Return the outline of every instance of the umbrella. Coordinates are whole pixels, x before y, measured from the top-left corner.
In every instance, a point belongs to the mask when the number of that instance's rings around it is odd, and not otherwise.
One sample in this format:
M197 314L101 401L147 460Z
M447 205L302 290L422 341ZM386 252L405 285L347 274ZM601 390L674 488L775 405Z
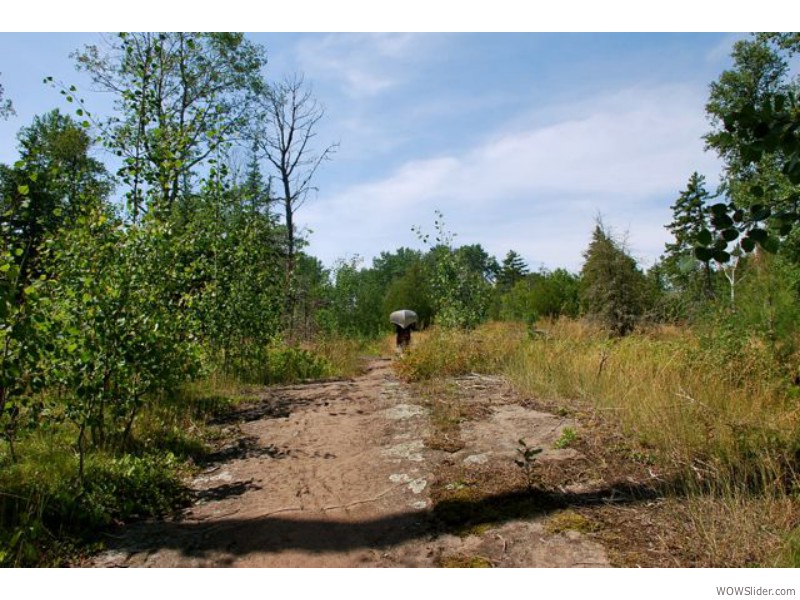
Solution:
M390 318L390 322L405 329L416 323L418 318L416 313L411 310L403 309L405 310L399 310L391 313Z

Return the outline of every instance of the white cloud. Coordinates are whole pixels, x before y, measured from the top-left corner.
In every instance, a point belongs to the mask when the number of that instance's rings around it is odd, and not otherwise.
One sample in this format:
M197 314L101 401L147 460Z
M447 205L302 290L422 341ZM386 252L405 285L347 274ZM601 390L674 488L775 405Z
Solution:
M374 96L399 84L404 79L404 66L419 52L422 38L414 34L332 34L319 38L309 38L302 41L297 45L298 61L300 68L315 80L337 82L346 94L352 97L365 97Z
M449 228L459 233L457 243L481 243L491 252L501 256L511 247L524 255L532 265L579 267L597 214L619 230L630 229L630 244L634 254L651 261L661 252L668 235L662 226L670 220L670 206L694 169L706 175L709 182L716 181L719 166L715 158L703 152L702 134L706 131L703 108L705 90L676 85L653 88L632 88L549 111L550 123L541 123L541 114L531 113L526 119L516 119L513 127L496 132L477 146L447 155L406 162L386 178L352 186L333 195L321 194L300 216L315 232L311 240L311 251L327 262L345 254L359 253L367 257L405 245L417 245L410 226L431 224L435 207L443 210Z

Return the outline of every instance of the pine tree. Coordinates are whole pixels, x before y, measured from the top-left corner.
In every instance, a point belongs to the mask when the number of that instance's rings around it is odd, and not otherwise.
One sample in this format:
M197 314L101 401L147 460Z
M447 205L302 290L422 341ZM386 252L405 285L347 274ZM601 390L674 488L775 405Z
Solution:
M498 287L503 291L509 291L518 281L522 280L529 271L528 267L523 258L513 250L509 250L502 263L497 280Z
M694 258L693 250L700 240L702 232L710 229L708 202L714 197L705 188L705 177L695 172L690 177L687 186L671 208L673 213L673 221L666 227L674 237L674 242L666 244L662 265L662 270L668 280L669 286L681 293L695 289L707 298L713 298L715 294L711 267L708 261L703 263ZM697 275L702 272L702 283Z
M243 187L243 191L244 197L254 213L259 212L269 216L270 212L270 186L264 182L256 152L257 148L254 145L247 168L246 178Z
M602 223L598 223L593 233L592 240L584 255L585 261L582 271L581 303L585 314L606 326L613 334L622 336L630 333L646 312L648 295L648 283L646 277L638 268L636 262L605 230Z

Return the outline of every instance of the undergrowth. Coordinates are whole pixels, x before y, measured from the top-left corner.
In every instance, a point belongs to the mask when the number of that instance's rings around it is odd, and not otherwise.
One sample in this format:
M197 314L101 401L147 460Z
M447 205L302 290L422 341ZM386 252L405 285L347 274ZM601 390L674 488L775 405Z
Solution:
M86 452L83 480L79 479L78 455L75 450L75 427L66 418L58 394L43 395L47 417L15 440L15 458L10 455L7 446L0 447L0 566L55 566L66 564L100 544L98 534L108 527L141 518L162 516L188 503L189 497L184 481L196 462L202 459L214 434L207 424L212 419L231 411L251 384L291 383L302 380L354 376L361 370L364 355L379 353L378 342L329 338L302 347L277 343L250 356L247 362L228 363L230 368L210 368L206 376L183 385L178 391L148 398L133 425L131 434L122 446L110 437L106 444L94 445Z
M521 394L556 401L566 410L591 411L613 421L620 432L651 457L656 472L669 475L670 488L687 512L695 537L702 537L709 564L735 564L795 565L798 553L797 495L800 491L800 387L795 385L792 368L798 359L768 339L718 324L698 330L671 326L652 327L624 337L610 337L602 328L577 320L564 319L539 323L535 330L512 324L489 324L471 332L432 330L396 363L399 374L410 381L423 381L474 372L505 374ZM741 532L739 552L721 551L732 539L726 532ZM769 537L750 535L755 531L770 531ZM747 536L762 549L747 546ZM574 442L564 439L563 446Z

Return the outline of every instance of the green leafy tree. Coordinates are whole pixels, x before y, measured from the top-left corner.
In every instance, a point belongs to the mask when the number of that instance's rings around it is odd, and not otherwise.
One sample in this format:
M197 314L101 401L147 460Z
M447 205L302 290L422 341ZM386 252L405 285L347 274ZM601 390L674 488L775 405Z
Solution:
M504 319L523 321L531 324L541 317L577 316L579 309L579 278L564 269L557 269L551 272L545 270L527 275L521 279L505 294L501 298L500 317Z
M48 296L53 283L47 279L54 275L43 262L42 254L74 221L100 202L110 189L109 179L103 166L89 156L90 140L84 130L68 117L54 111L42 117L36 117L32 125L21 130L18 136L21 160L11 167L0 165L0 230L2 241L0 248L0 427L14 457L13 445L23 409L30 406L30 399L47 384L48 357L54 350L54 338L58 330L53 327L53 314L59 307L58 299Z
M186 188L194 170L211 159L221 144L239 135L251 116L252 100L262 87L261 70L266 62L263 48L246 40L241 33L120 33L104 47L90 45L73 55L79 68L90 74L96 86L115 95L119 115L102 124L105 144L125 161L118 174L128 186L129 209L135 222L152 205L169 210ZM74 100L73 90L64 90L67 100ZM82 107L78 109L80 115L92 116Z
M51 287L54 327L61 333L54 338L55 349L50 363L50 380L65 389L66 415L76 428L76 446L79 457L79 478L83 480L85 457L89 447L127 446L134 421L147 398L157 392L167 392L191 375L197 367L197 354L189 336L183 332L188 329L186 315L178 311L168 290L172 274L164 259L170 243L170 229L155 221L128 228L106 208L99 207L77 220L75 226L65 231L48 250L48 259L57 277Z
M43 116L35 117L32 125L21 129L18 135L20 160L12 167L0 165L0 228L16 247L22 249L18 263L22 267L20 285L26 285L37 273L37 259L42 242L63 227L71 223L90 206L105 198L111 191L111 181L103 165L90 156L91 140L83 128L71 118L55 110Z
M446 230L442 213L438 212L434 224L436 232L435 243L428 253L431 297L436 316L436 323L449 328L474 328L488 317L492 293L492 289L489 276L495 270L496 260L492 265L492 260L479 245L467 246L460 248L453 248L454 235ZM429 243L430 237L415 227L417 234L424 243Z
M297 300L295 308L296 312L295 325L295 331L305 339L312 339L318 332L320 328L319 317L320 311L324 310L332 293L331 278L330 272L319 259L300 251L296 257L297 261L295 277L296 293Z
M387 289L394 280L402 277L413 267L422 261L424 257L422 251L401 247L393 252L382 251L379 256L374 257L372 267L376 272L380 285Z
M581 304L584 312L587 316L600 322L616 335L623 336L631 332L648 310L648 284L645 276L637 266L636 262L605 229L601 223L597 223L589 246L584 254L585 260L582 270Z
M4 236L0 251L0 436L7 441L12 460L16 460L14 445L20 423L21 411L28 403L32 394L42 389L46 382L45 369L42 364L43 355L52 344L51 320L48 314L44 289L47 284L43 276L39 279L22 284L24 277L19 259L24 250L14 246L11 239Z
M0 118L5 119L15 114L12 102L8 99L4 97L4 89L1 83L0 86Z
M358 337L372 337L388 329L388 315L383 314L383 300L385 290L381 287L375 270L360 268L361 258L356 256L348 260L340 259L333 268L334 282L326 308L320 311L320 320L327 331L340 334Z
M422 261L418 260L409 265L402 276L395 278L386 289L383 305L383 313L386 319L394 310L407 309L415 311L418 317L417 327L424 328L431 324L435 314L430 295L428 276Z
M699 241L695 256L702 260L716 259L720 262L728 262L734 254L731 245L742 253L752 252L757 246L768 252L775 252L800 219L800 107L797 84L788 77L787 59L800 50L800 38L795 34L760 34L751 39L740 42L734 47L734 69L725 72L713 87L708 109L714 129L707 138L709 146L717 150L726 162L726 182L729 200L711 206L713 234Z
M199 193L184 200L167 221L172 233L170 248L172 255L164 258L165 264L174 265L176 276L173 294L184 297L183 303L192 317L191 328L223 368L241 374L259 360L259 354L279 331L282 312L282 241L274 220L268 212L253 210L252 199L235 190L224 167L211 169Z

